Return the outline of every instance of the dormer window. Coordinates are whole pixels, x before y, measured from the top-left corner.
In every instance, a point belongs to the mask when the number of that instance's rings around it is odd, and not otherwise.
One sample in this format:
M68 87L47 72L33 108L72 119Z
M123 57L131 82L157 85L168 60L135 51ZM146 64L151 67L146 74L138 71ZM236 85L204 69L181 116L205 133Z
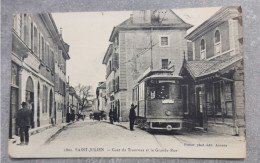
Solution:
M221 53L221 38L219 30L216 30L215 34L214 43L215 55L217 55Z
M200 56L201 60L206 59L206 44L204 39L201 40L200 51Z

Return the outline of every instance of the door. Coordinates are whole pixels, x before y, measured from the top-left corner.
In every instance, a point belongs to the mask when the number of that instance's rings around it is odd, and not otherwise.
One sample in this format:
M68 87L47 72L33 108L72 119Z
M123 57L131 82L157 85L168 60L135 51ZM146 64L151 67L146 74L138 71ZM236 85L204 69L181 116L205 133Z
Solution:
M18 88L11 87L11 92L10 107L11 105L10 114L10 118L9 133L9 138L12 138L13 135L18 135L18 129L16 125L15 118L16 112L17 112L19 107L20 107L18 103Z
M31 110L31 128L32 128L36 127L34 125L34 86L33 81L31 77L28 77L26 85L26 101L29 105L29 109Z

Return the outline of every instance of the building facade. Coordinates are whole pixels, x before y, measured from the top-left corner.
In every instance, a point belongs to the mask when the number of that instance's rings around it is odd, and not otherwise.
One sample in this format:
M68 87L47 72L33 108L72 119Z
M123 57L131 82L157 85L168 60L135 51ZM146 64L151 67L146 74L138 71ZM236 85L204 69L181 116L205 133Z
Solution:
M62 34L60 31L60 36L61 44L58 45L56 50L55 61L55 96L54 111L55 123L62 123L66 122L66 112L67 114L66 99L66 61L71 58L70 57L68 54L69 50L69 45L63 41Z
M43 13L45 14L17 14L13 15L12 43L11 66L10 102L10 113L9 136L10 139L13 135L17 135L18 131L15 124L15 115L20 106L21 102L27 101L32 112L32 123L31 128L35 128L39 127L48 126L55 123L54 108L54 103L55 89L54 85L55 77L54 78L55 70L55 65L54 63L57 53L56 49L65 50L61 48L62 44L55 23L52 18L51 14Z
M185 61L182 69L180 75L184 77L183 81L187 91L186 104L185 110L187 119L193 119L195 126L208 130L235 135L244 135L245 127L244 87L243 49L242 22L242 15L240 7L223 7L211 17L188 35L185 37L193 43L193 61Z
M108 109L112 108L112 110L116 109L119 120L123 121L127 121L130 107L133 101L132 97L134 90L133 89L137 82L139 77L146 71L149 71L165 69L174 69L174 74L179 74L182 64L184 54L187 54L187 41L185 40L186 32L192 25L186 23L171 10L148 10L144 11L134 11L130 18L113 28L109 41L111 42L104 57L103 62L107 67L106 82L106 91L107 95Z
M80 111L80 107L79 109L80 103L80 98L76 93L75 89L71 86L70 85L67 89L67 97L66 95L67 101L66 99L67 105L66 120L68 123L71 119L71 118L67 116L73 114L78 114Z
M94 101L95 101L95 110L103 110L107 112L109 112L109 110L107 110L107 104L106 89L106 83L104 82L99 82L99 84L96 90L96 97Z

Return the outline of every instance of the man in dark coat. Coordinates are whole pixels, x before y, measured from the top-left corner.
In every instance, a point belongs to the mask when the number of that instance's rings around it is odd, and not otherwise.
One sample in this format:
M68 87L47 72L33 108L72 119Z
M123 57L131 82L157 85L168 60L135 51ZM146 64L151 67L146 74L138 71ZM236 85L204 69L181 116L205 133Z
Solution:
M117 107L115 107L113 112L113 116L114 122L118 122L117 115Z
M138 105L134 106L132 103L129 115L130 125L130 129L131 131L135 130L133 129L134 125L134 123L136 116L135 109L137 106Z
M110 109L109 113L110 123L113 124L113 114L114 116L112 109Z
M25 145L23 144L28 145L29 143L29 129L31 125L31 112L28 108L28 104L26 102L22 102L22 107L21 109L17 111L16 118L16 124L20 130L19 135L20 133L20 144L18 145ZM24 141L25 139L25 143Z

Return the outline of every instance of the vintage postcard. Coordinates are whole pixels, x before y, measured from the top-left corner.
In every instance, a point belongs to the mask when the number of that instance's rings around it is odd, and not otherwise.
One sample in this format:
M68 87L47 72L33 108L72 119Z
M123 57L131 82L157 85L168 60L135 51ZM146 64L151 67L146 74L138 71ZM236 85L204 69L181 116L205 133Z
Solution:
M21 13L13 15L11 59L10 112L8 149L10 157L15 158L123 157L203 158L246 158L246 142L243 49L243 37L242 8L238 6L222 7L174 9L165 9L134 11L49 13Z

